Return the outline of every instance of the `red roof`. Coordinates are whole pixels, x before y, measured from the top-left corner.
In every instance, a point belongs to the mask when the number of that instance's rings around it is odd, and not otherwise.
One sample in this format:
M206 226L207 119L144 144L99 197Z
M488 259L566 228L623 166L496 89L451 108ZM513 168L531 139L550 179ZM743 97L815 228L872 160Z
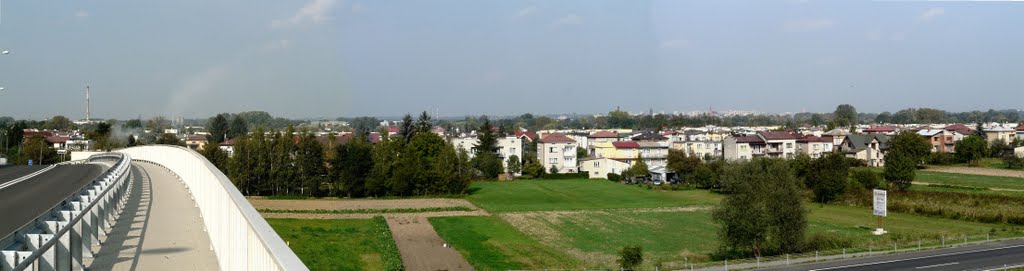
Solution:
M391 133L398 133L400 131L399 127L395 126L387 126L388 132Z
M1017 131L1024 131L1024 123L1023 123L1019 125L1014 129Z
M50 143L66 143L69 139L70 141L70 137L54 136L48 136L47 138L46 136L46 141Z
M622 149L625 148L638 148L640 147L638 143L634 141L620 141L616 142L612 142L612 145L616 148Z
M968 135L973 133L973 129L963 124L953 124L945 127L944 128L945 130L950 131L954 131L958 132L962 134Z
M799 142L827 142L825 143L833 142L833 139L830 137L819 137L811 135L808 135L804 137L797 140Z
M228 140L227 140L219 144L221 146L233 146L235 143L235 139L233 138Z
M607 131L598 131L588 136L588 138L617 138L620 136L619 135L613 132Z
M187 138L188 141L206 141L207 139L208 138L204 135L192 135Z
M576 141L560 133L552 133L546 135L538 141L541 143L575 143Z
M791 132L771 132L767 131L757 133L766 140L790 140L799 139L800 137L799 135Z
M515 132L515 136L518 138L522 138L524 135L530 139L532 140L535 136L536 138L536 133L527 131L523 131L519 130Z

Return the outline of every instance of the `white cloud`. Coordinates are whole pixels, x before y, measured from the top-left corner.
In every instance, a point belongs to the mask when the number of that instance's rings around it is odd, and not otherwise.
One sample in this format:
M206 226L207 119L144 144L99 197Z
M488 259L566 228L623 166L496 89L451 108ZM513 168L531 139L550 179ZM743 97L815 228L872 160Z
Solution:
M660 48L665 49L681 49L686 48L690 46L690 42L688 40L682 39L676 39L672 40L669 40L661 42L660 47Z
M312 0L300 9L291 17L284 19L278 19L271 22L271 28L279 28L300 25L310 23L319 24L327 21L331 19L329 12L336 2L335 0Z
M368 10L365 6L360 3L356 3L352 5L351 10L352 13L362 13L368 11Z
M565 16L560 18L553 23L553 25L581 25L585 23L585 19L581 16L574 14L569 14Z
M835 25L835 22L829 19L806 19L802 20L795 20L784 23L783 29L790 32L807 32L821 30L829 28Z
M83 19L89 17L90 15L91 14L87 11L83 10L79 10L73 15L77 18Z
M920 14L917 18L918 21L928 21L938 17L944 15L945 13L943 8L933 8L926 10L924 13Z
M535 14L540 10L535 7L536 6L531 6L521 9L517 12L516 13L514 17L517 18L521 18L528 17Z

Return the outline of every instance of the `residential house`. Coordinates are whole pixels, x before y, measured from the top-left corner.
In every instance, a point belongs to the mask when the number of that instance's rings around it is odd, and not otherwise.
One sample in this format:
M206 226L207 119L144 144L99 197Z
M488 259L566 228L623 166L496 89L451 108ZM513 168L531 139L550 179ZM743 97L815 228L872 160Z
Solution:
M636 142L638 146L638 151L641 159L650 167L663 166L667 166L667 160L670 143L668 142Z
M811 135L805 135L805 136L797 140L797 153L802 154L806 154L812 158L819 158L834 150L833 139L827 136L822 137Z
M766 143L761 137L754 135L738 135L726 137L723 143L723 157L727 160L746 160L751 159L756 156L765 156Z
M973 135L975 131L971 128L963 124L953 124L951 125L946 126L942 129L949 131L954 131L966 136L969 135Z
M839 128L835 128L822 134L822 137L827 136L832 138L834 150L837 150L847 135L851 133L847 130Z
M523 157L523 145L522 138L512 136L509 136L496 139L497 150L495 154L502 159L503 165L507 165L510 157L514 155L520 159ZM474 158L478 151L476 147L479 145L479 140L475 137L461 137L459 138L452 138L450 141L455 148L464 150L468 153L470 158Z
M722 157L723 147L723 141L714 141L706 140L704 141L672 141L670 148L673 149L682 151L687 155L691 155L702 158L713 157Z
M235 139L229 139L219 144L218 147L228 155L228 157L233 157L234 151L234 149Z
M664 142L668 140L668 138L660 134L655 133L651 132L645 132L640 134L636 135L631 138L633 141L642 142Z
M869 166L879 167L884 165L884 155L888 148L888 142L889 136L878 134L850 134L845 138L840 147L842 152L848 157L852 157L862 160Z
M955 130L937 129L923 129L916 132L925 138L932 146L932 152L947 153L953 153L954 149L955 143L963 139L964 135Z
M1016 140L1019 140L1024 141L1024 123L1022 123L1015 128L1016 134Z
M589 156L594 156L595 152L594 145L601 143L607 143L619 141L622 139L617 133L609 131L597 131L587 136L588 138L588 146L586 147Z
M185 145L189 148L197 151L202 150L204 146L209 143L208 142L206 136L200 135L192 135L185 139Z
M872 126L868 128L863 130L863 133L870 134L894 135L899 132L899 128L898 128L894 126L884 125L881 125L877 126Z
M993 123L983 125L983 131L989 144L993 144L997 140L1002 140L1007 143L1012 142L1016 135L1016 125Z
M537 148L537 154L539 160L545 167L549 171L552 166L556 167L559 173L572 173L576 172L578 168L576 162L576 141L560 133L551 133L546 135L538 141Z
M761 138L766 144L766 148L765 153L767 157L776 158L791 158L795 156L797 147L796 146L796 140L802 137L798 134L790 132L777 132L766 131L762 132L758 132L757 136Z
M607 174L612 173L621 175L623 171L628 170L632 165L622 161L606 157L602 158L592 157L584 158L579 160L579 168L580 172L588 172L589 179L600 179L607 178Z

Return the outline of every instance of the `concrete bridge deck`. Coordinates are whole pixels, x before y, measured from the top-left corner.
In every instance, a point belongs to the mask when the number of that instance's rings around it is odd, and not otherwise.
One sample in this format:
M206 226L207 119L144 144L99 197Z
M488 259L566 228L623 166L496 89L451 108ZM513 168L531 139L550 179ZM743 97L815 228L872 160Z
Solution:
M147 163L133 163L132 170L134 181L128 203L104 241L103 246L93 246L99 251L90 262L86 262L89 270L217 270L218 266L216 255L211 249L210 239L204 230L202 218L184 185L171 173L162 167Z

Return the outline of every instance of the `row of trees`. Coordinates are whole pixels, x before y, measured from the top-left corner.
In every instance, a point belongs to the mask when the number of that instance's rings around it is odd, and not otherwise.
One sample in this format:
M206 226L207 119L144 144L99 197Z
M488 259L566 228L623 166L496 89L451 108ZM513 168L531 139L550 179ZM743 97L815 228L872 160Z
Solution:
M229 157L216 147L203 148L202 155L227 173L239 189L247 195L282 195L359 197L443 195L464 193L472 177L495 177L498 172L484 172L481 165L497 163L500 169L501 161L485 161L487 146L478 146L478 154L472 161L464 150L459 150L431 130L433 123L425 111L416 122L407 114L397 137L382 136L377 144L371 144L369 132L354 133L352 137L336 138L332 135L321 141L314 134L307 132L296 132L293 127L283 131L265 131L259 127L252 134L242 134L235 137L233 157ZM488 142L485 137L480 142Z

